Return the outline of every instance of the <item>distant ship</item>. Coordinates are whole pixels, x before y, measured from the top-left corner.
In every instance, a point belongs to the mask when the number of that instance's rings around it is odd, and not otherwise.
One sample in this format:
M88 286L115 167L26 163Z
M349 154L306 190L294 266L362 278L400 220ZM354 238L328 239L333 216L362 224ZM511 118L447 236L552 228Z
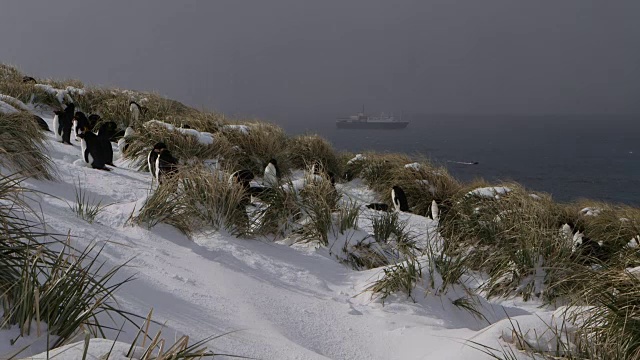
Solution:
M408 121L396 120L393 115L387 115L383 113L377 117L370 116L365 113L363 105L362 112L346 117L338 118L336 121L337 128L342 129L399 129L406 128L409 123Z

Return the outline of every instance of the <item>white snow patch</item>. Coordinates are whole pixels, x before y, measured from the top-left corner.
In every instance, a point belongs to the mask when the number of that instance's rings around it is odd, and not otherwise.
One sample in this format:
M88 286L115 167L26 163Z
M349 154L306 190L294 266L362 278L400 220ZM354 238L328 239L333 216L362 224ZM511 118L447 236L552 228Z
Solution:
M222 128L223 132L226 131L237 131L241 133L246 135L249 134L250 130L250 128L248 126L244 125L237 125L232 124L228 125L224 125Z
M499 195L503 195L511 191L511 189L507 187L486 187L482 188L478 188L471 191L466 194L485 198L499 198Z
M208 132L200 132L194 129L190 129L178 128L171 124L167 123L157 120L149 120L144 125L145 127L150 126L161 126L165 128L170 131L177 131L183 134L188 135L195 137L200 144L205 145L212 145L214 142L214 135Z

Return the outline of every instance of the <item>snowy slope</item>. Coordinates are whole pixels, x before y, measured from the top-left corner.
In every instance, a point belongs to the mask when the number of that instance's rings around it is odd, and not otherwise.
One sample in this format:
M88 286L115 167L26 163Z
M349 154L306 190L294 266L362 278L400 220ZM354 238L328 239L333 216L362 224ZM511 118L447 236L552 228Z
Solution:
M222 233L201 234L189 239L171 227L162 224L150 229L125 224L134 208L140 208L152 187L150 175L127 167L125 162L116 159L116 167L110 173L85 167L80 160L80 145L69 146L56 142L51 133L46 147L56 166L59 182L28 180L27 185L52 196L37 195L50 230L65 233L70 230L76 245L83 246L95 241L106 245L102 258L114 266L133 259L120 276L136 275L136 279L119 290L117 296L123 308L144 316L153 308L155 320L168 326L163 333L169 340L186 333L195 341L209 336L232 332L210 343L210 347L221 352L263 359L471 359L490 358L463 343L468 338L497 348L505 344L498 340L503 331L509 332L509 321L492 325L452 306L446 299L431 295L425 298L418 296L415 303L401 295L386 300L385 305L361 291L381 273L380 269L357 272L334 260L325 249L257 240L237 239ZM75 187L79 181L92 197L110 205L101 212L92 225L81 219L68 208L75 200ZM532 308L521 309L487 305L485 311L492 322L505 318L507 313L515 318L531 316ZM341 187L343 191L360 201L372 201L371 195L358 181ZM426 229L434 225L430 220L412 215L404 215L413 227ZM132 342L135 335L133 326L127 325L117 341ZM56 358L80 358L82 353L70 351ZM42 117L51 125L52 113L41 113Z

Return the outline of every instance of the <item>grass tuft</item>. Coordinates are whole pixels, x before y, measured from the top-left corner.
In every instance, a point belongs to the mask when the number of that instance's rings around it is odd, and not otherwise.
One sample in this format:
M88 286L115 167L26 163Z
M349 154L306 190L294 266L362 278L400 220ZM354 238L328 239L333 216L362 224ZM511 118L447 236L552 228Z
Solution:
M0 114L0 165L21 173L26 176L38 179L52 179L52 163L49 157L43 153L45 136L31 115L26 112L20 112L12 114Z

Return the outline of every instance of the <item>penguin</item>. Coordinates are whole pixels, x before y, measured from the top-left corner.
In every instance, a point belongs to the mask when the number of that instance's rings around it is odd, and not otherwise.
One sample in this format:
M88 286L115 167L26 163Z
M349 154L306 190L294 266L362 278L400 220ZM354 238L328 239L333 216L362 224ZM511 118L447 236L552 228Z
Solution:
M312 174L317 175L324 177L325 177L330 180L332 186L335 188L335 175L334 173L330 171L326 171L325 168L322 163L318 160L317 160L313 162L312 169L311 168Z
M37 115L32 115L34 120L43 131L51 132L48 125L44 119Z
M156 173L156 177L159 184L162 184L164 180L169 176L174 175L178 170L177 166L178 164L178 160L172 156L169 150L165 147L160 150L156 159L155 169Z
M67 104L64 110L60 116L59 114L59 123L61 127L62 131L62 143L69 145L72 145L70 139L73 123L73 119L75 112L75 104L71 102Z
M280 177L280 173L277 165L277 161L275 159L271 159L265 168L264 173L263 181L265 185L272 187L277 185Z
M249 190L251 186L250 187L250 183L254 178L254 174L249 170L245 169L234 172L230 177L229 180L229 184L231 184L235 182L239 183L245 190Z
M243 188L245 190L245 194L241 200L238 205L242 207L250 204L251 202L251 196L253 195L252 188L250 183L254 178L254 174L250 170L244 169L235 172L230 176L229 180L229 184L236 182L240 184ZM243 208L241 209L246 216L246 213ZM248 220L248 217L245 219Z
M75 140L78 141L78 137L77 135L84 132L91 131L90 124L89 120L83 112L77 112L74 114L73 121L75 129Z
M55 115L53 119L53 125L54 133L56 141L62 142L62 127L60 121L60 117L64 115L62 110L57 110L53 112Z
M432 200L431 207L431 214L432 220L437 221L439 221L439 208L435 200Z
M98 123L101 119L101 116L97 114L90 114L88 118L89 122L90 131L94 131Z
M383 211L387 212L388 210L388 205L383 203L372 203L365 206L368 208L374 210Z
M36 79L30 76L23 76L22 81L24 83L35 84L37 83Z
M140 105L136 102L134 101L130 101L129 105L129 109L131 113L132 118L134 122L138 122L140 115L145 115L148 110L146 107Z
M83 159L95 169L110 171L105 165L105 156L103 152L103 148L101 147L100 140L97 135L92 132L88 131L77 135L78 137L84 140L83 147Z
M111 121L106 121L108 122L103 122L100 126L97 134L102 137L107 139L107 140L111 141L117 131L117 125L115 122Z
M153 148L149 153L147 157L149 171L152 175L152 180L157 179L156 166L156 161L161 150L167 148L165 144L161 142L155 144Z
M125 130L124 136L118 140L118 141L117 145L120 152L123 153L127 150L129 145L127 142L127 138L128 138L134 135L135 133L134 129L131 127L127 127Z
M392 201L397 212L409 212L409 208L405 193L399 186L393 186L391 191L391 195Z

